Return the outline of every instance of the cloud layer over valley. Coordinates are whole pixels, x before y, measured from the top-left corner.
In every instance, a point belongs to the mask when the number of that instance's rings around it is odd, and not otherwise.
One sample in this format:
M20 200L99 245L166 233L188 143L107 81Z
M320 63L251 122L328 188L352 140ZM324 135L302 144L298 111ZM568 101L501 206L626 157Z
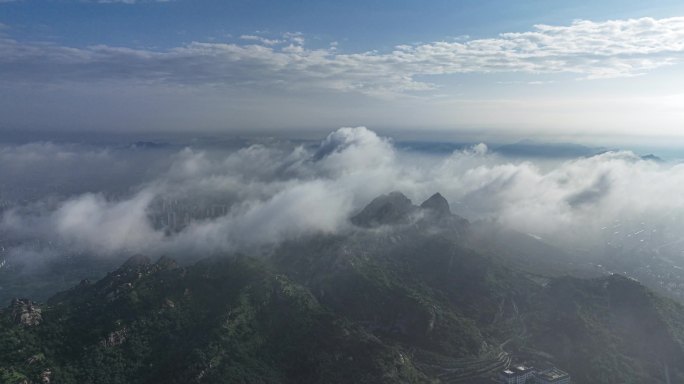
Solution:
M178 149L95 149L79 146L47 143L0 147L0 155L12 165L0 175L6 178L30 165L37 175L51 173L55 180L79 169L81 188L68 187L62 194L47 190L32 200L5 199L0 228L8 258L81 253L100 258L135 253L185 255L204 255L240 251L250 252L281 241L319 233L344 233L353 229L348 219L376 196L399 189L417 204L435 192L441 192L450 202L454 212L472 221L487 220L569 247L581 239L583 248L598 248L618 238L624 240L633 233L636 242L657 231L676 233L681 227L684 199L677 189L684 181L684 165L648 161L628 151L616 151L568 160L528 160L503 157L482 143L444 156L397 149L393 141L362 127L337 129L319 143L299 143L282 140L265 140L236 149L189 147ZM144 173L133 174L126 191L111 192L105 184L87 182L111 171L116 179L147 164L157 164ZM30 183L25 180L18 186L29 189ZM39 178L32 187L42 185Z

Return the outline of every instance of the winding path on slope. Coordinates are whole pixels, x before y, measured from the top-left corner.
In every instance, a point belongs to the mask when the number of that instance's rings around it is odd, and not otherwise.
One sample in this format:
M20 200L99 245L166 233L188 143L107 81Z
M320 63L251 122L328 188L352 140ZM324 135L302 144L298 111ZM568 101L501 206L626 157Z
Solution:
M527 332L527 328L519 312L517 305L512 298L511 303L514 315L510 319L519 323L520 331L510 337L504 341L495 348L491 348L476 358L466 358L452 359L446 362L431 364L421 364L422 368L431 373L438 378L444 383L471 383L477 379L485 379L509 367L512 359L510 353L505 350L506 346L516 338L526 337ZM501 320L503 311L504 299L495 318L494 323ZM484 349L488 348L485 341Z

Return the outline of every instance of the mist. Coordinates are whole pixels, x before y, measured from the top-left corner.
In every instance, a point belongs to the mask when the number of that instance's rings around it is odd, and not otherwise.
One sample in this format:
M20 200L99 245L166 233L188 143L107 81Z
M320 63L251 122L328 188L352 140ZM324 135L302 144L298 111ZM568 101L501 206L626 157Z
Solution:
M482 142L444 154L406 149L366 128L339 128L318 142L277 139L245 140L236 146L179 145L107 146L48 142L4 145L0 149L0 175L3 179L1 226L3 257L10 262L38 263L76 253L93 258L112 258L139 253L152 256L169 255L180 258L239 252L258 253L280 242L318 234L341 234L358 230L348 220L376 196L400 190L417 204L438 191L449 201L453 212L473 222L493 223L537 238L573 253L599 253L610 244L651 250L679 240L684 199L678 187L684 183L684 165L643 158L630 151L611 151L571 159L517 158L502 155Z

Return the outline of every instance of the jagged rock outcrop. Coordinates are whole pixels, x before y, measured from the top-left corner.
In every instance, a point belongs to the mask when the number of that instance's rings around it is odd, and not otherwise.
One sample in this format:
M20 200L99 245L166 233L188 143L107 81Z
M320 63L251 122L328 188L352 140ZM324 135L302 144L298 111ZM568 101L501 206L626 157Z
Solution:
M385 225L408 223L410 219L410 214L414 212L416 208L408 198L400 192L395 191L385 195L379 196L373 200L360 212L351 218L351 222L357 226L366 227L375 227Z
M372 228L385 225L414 224L420 227L437 227L447 230L455 230L458 234L462 234L469 224L467 220L451 212L448 201L440 193L436 193L426 200L419 206L414 205L407 197L400 192L393 192L389 194L380 196L371 201L361 212L351 218L351 222L358 227Z
M124 328L111 332L106 338L100 341L100 344L105 347L114 347L122 344L126 341L128 333L128 329L124 327Z
M101 286L100 291L105 294L109 301L115 300L133 289L134 284L145 276L156 273L163 270L167 270L177 268L176 261L164 255L153 264L147 256L135 255L130 258L118 269L114 272L110 274L98 284Z
M52 371L51 369L45 369L41 374L41 383L44 384L49 384L51 383Z
M39 325L42 321L42 309L29 299L18 299L14 298L11 303L11 316L16 325L30 326L28 327Z

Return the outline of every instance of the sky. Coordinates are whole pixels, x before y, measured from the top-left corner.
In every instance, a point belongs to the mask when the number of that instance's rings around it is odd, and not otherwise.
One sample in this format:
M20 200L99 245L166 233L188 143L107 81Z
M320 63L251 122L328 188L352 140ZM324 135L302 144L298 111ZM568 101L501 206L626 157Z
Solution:
M239 134L321 134L345 126L367 126L381 133L404 137L477 140L540 137L552 140L605 143L624 142L669 146L684 144L681 126L684 121L684 4L678 1L417 1L395 0L340 1L188 0L158 1L149 0L0 0L0 131L143 132L219 132Z

